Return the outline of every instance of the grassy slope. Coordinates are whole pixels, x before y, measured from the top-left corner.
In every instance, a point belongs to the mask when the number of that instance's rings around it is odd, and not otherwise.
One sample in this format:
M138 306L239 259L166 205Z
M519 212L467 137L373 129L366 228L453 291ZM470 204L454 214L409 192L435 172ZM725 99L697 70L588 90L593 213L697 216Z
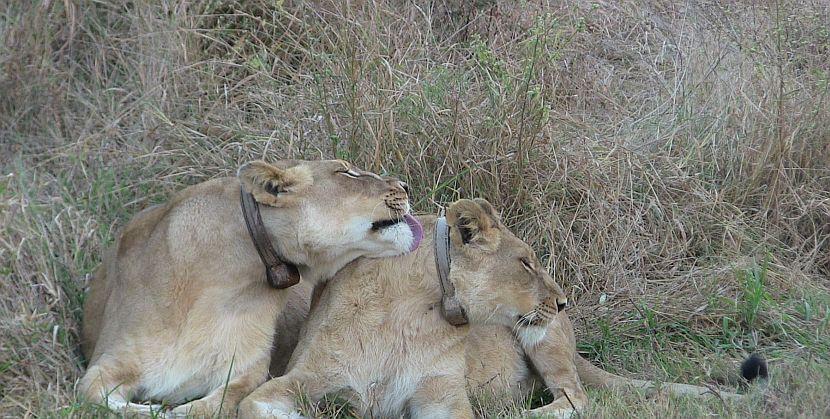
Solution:
M0 220L0 416L94 413L90 407L74 404L74 383L84 367L76 343L85 283L117 229L133 214L187 184L230 173L247 158L343 157L369 169L403 176L414 187L417 209L428 212L460 196L483 196L499 204L508 223L537 248L577 303L572 312L584 354L611 370L639 377L709 383L726 374L746 354L757 350L771 359L774 377L769 390L747 405L733 406L595 392L589 416L616 416L623 412L646 416L749 415L820 416L830 403L829 347L830 199L830 10L820 2L694 2L684 5L656 0L641 2L431 2L420 7L397 1L292 3L257 0L218 0L166 6L143 0L106 4L15 0L0 5Z

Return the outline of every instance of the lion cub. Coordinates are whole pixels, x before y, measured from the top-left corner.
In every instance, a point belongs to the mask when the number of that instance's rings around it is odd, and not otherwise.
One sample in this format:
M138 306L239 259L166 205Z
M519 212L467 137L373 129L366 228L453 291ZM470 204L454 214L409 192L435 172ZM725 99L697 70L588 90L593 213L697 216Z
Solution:
M385 259L360 259L348 265L334 277L313 309L290 363L288 373L261 386L240 404L239 416L243 418L264 416L291 417L298 415L295 403L300 391L315 401L332 392L346 397L367 416L391 417L396 416L473 418L473 412L465 387L465 341L471 326L452 326L441 314L443 293L436 266L436 251L431 238L437 223L436 217L421 217L426 239L418 250L400 257ZM532 346L544 338L546 327L567 302L561 290L538 262L532 249L503 226L491 205L485 200L459 200L448 208L446 222L449 227L450 282L470 324L491 324L511 327L523 345Z

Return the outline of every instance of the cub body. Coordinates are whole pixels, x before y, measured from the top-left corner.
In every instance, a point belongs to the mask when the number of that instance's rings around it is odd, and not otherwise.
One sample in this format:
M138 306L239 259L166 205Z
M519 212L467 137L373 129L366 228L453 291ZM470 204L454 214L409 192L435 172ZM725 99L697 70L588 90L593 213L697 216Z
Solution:
M528 247L510 234L500 247L500 254L489 253L490 261L477 257L488 254L475 251L452 259L452 280L470 319L470 325L454 327L441 316L442 291L435 265L432 235L436 218L421 217L428 238L419 250L402 256L379 260L359 259L346 266L327 286L313 306L285 376L269 381L255 391L240 404L239 417L299 417L295 402L300 395L316 400L327 394L336 394L346 398L366 417L472 417L468 395L498 402L526 400L534 388L545 385L554 397L554 401L529 413L566 419L587 406L588 399L583 386L660 391L697 397L740 398L736 393L694 385L628 379L605 371L593 365L578 354L572 324L562 307L566 301L562 293L539 268ZM514 263L517 258L528 258L532 269L548 283L547 300L556 302L542 323L546 333L539 333L538 329L524 329L504 313L507 307L522 306L520 289L539 289L533 283L511 280L509 272L522 270ZM469 246L462 243L455 236L452 247ZM488 276L502 281L488 281Z
M465 341L471 329L470 325L452 326L441 315L442 288L436 268L432 239L426 239L421 248L407 255L381 260L360 259L350 264L337 274L316 303L290 362L288 373L261 386L240 404L239 417L283 417L297 415L296 400L299 390L315 401L328 393L347 397L366 417L396 417L404 413L416 417L474 417L465 386ZM482 200L460 200L449 207L446 221L450 228L450 281L471 325L490 324L512 327L523 345L531 346L544 337L545 328L565 302L564 295L538 263L530 248L502 225L490 204ZM427 237L431 237L437 220L433 217L421 217Z
M425 381L455 377L454 384L463 390L464 358L464 340L470 326L455 327L445 321L440 313L441 289L436 277L432 251L416 251L388 263L353 263L348 265L326 286L315 309L311 314L289 366L292 374L310 377L303 384L307 390L315 390L314 394L337 394L350 400L369 416L392 417L404 411L408 402L418 395L424 400L454 396L450 394L429 394ZM426 232L431 231L433 221L422 219ZM463 392L453 395L461 400L466 398ZM425 246L431 246L431 240L425 240Z

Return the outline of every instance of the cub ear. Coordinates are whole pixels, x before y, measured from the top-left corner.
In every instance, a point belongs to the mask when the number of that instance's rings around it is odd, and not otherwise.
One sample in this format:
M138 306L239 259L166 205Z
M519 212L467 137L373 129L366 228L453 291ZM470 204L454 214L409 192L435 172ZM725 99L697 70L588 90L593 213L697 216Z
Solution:
M492 219L496 221L497 225L500 221L500 216L489 201L482 198L475 198L473 201L481 207L483 211L485 211Z
M284 168L278 167L260 160L256 160L243 165L238 169L237 176L245 190L253 194L256 201L262 204L278 207L280 195L297 191L313 184L313 177L306 167L298 166Z
M493 251L497 249L500 241L499 224L498 216L490 203L483 199L468 200L462 199L451 204L447 211L446 219L448 224L457 232L462 244L466 246L476 246L486 251Z

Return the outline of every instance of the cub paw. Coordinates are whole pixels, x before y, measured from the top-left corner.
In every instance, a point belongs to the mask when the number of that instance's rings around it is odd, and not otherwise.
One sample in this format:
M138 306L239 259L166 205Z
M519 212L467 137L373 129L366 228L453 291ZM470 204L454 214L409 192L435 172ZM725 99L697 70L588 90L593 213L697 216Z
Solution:
M571 419L569 418L573 417L576 411L571 408L550 408L550 406L544 406L524 412L525 416L531 417L542 418Z
M166 413L166 417L171 419L176 418L206 418L215 417L219 413L220 407L219 403L212 402L209 398L205 398L192 401L188 403L179 406ZM228 413L229 407L226 406L222 408L222 413Z
M289 419L307 419L303 415L296 411L281 403L271 403L263 401L259 401L243 400L239 407L239 419L254 418L266 418Z

